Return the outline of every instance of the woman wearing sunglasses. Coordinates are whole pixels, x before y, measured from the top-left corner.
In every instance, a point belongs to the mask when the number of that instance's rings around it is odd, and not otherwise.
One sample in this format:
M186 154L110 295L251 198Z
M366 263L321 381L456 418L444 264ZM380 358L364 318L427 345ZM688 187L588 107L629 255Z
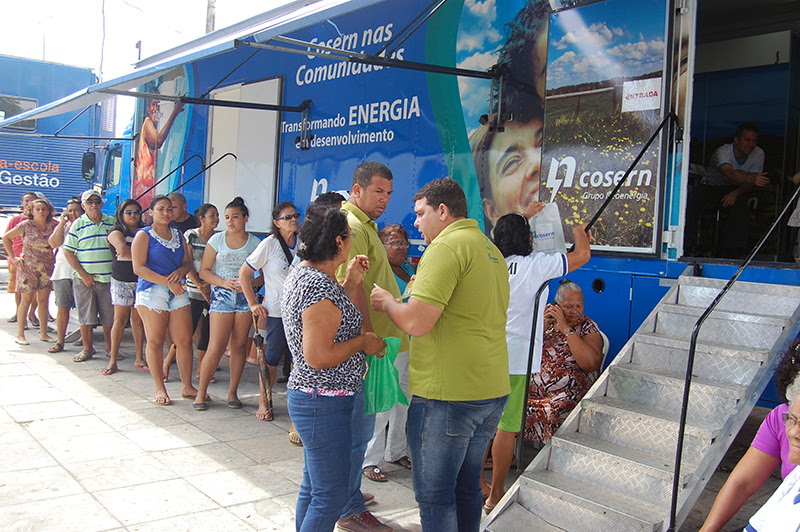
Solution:
M117 362L119 349L126 324L131 320L136 356L134 367L143 370L148 369L143 356L143 343L144 331L142 322L137 310L133 307L138 276L134 273L131 252L131 244L136 233L142 225L142 209L139 203L132 199L127 199L119 206L115 215L115 224L107 239L113 255L112 264L112 273L110 287L112 303L114 307L114 320L111 332L111 350L108 366L100 371L104 375L111 375L118 370Z
M281 202L274 207L272 213L272 231L247 258L239 270L239 280L251 312L258 317L259 334L266 339L266 358L270 382L265 384L268 388L275 382L278 364L288 350L281 315L280 301L283 293L283 285L295 256L298 226L300 216L292 202ZM260 270L264 273L264 295L263 304L259 304L252 286L251 275ZM262 391L256 416L259 420L272 421L272 414L268 408L266 394ZM290 430L290 441L296 445L300 443L293 426Z

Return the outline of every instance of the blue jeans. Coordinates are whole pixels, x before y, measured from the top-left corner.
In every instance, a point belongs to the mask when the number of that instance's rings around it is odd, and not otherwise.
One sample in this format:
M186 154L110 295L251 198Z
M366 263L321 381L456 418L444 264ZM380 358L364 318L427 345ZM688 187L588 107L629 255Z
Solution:
M327 397L290 389L286 391L290 416L303 442L304 464L302 481L296 507L296 531L301 532L322 531L329 532L334 529L349 496L349 480L352 444L351 426L355 396Z
M344 510L341 514L341 518L345 518L355 514L363 513L366 509L361 489L362 473L362 466L367 446L373 435L375 423L375 415L365 415L365 394L363 386L361 392L353 398L355 402L352 414L352 443L349 479L349 498Z
M413 396L408 412L408 442L413 466L412 474L415 497L420 509L420 516L423 531L450 532L478 532L482 513L482 498L480 484L483 457L489 441L493 437L507 400L507 396L493 399L474 401L442 401Z

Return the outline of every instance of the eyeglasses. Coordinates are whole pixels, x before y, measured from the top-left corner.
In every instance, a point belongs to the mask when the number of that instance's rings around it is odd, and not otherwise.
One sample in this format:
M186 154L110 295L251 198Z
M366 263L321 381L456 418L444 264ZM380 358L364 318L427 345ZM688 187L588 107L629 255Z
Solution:
M275 218L276 221L283 221L295 219L298 219L302 216L298 213L293 213L295 214L287 215Z
M141 214L141 210L129 210L127 209L122 212L126 215L139 215Z
M387 246L397 248L409 248L410 244L406 241L401 242L395 241L393 242L384 242L384 246Z
M792 415L787 412L782 415L784 426L785 424L786 430L790 430L796 426L797 426L800 421Z
M103 202L102 199L96 198L98 199L90 199L92 198L85 200L85 203L91 205L102 205Z
M344 239L348 238L348 237L352 238L356 238L357 234L355 232L351 232L349 233L343 233L338 236L340 236Z

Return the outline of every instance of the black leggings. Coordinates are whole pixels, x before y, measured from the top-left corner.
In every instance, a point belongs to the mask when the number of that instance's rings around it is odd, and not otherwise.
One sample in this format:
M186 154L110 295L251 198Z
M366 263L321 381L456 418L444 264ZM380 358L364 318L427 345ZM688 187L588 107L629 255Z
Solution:
M205 299L199 300L190 298L190 307L192 319L192 326L193 334L197 331L198 325L200 328L200 334L197 349L201 351L206 351L209 343L209 320L208 311L209 307L208 303Z

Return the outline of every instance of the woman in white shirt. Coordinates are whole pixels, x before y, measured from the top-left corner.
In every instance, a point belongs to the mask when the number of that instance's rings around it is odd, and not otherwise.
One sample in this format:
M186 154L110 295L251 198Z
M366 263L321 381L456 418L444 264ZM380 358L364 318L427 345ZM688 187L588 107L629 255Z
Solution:
M283 293L283 285L295 255L296 237L300 215L293 204L289 202L282 202L275 206L272 212L272 233L262 241L241 267L239 271L239 280L252 313L265 321L265 330L258 331L266 340L266 349L265 356L269 372L270 386L275 382L278 365L288 347L285 336L281 316L280 300ZM264 298L262 304L258 304L250 279L257 270L262 270L264 278ZM271 421L272 417L268 408L266 396L262 391L256 416L260 420Z

